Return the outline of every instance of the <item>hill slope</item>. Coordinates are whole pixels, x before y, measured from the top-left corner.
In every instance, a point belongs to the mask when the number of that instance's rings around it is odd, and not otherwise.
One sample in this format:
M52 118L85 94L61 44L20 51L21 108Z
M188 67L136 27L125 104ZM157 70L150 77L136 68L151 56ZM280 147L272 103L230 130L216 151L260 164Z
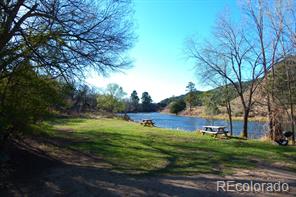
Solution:
M192 110L186 109L178 114L180 115L191 116L208 117L209 116L205 111L205 101L211 99L215 99L214 103L216 104L219 109L220 113L210 116L214 118L221 119L227 118L226 112L226 108L222 106L220 99L221 95L223 91L223 87L221 86L207 91L196 91L196 99L198 104L194 106ZM243 111L242 106L240 100L236 91L232 85L230 85L230 91L232 107L233 114L235 119L239 119L242 115ZM188 93L181 95L167 98L159 102L159 106L163 109L161 111L165 113L169 113L169 104L174 101L181 99L185 99ZM252 110L250 116L253 117L259 117L255 120L266 120L261 116L265 116L266 112L266 108L261 106L257 101L254 106L254 110ZM254 100L259 101L263 99L259 89L254 96ZM251 81L246 81L248 82L243 82L244 89L247 90L251 83Z

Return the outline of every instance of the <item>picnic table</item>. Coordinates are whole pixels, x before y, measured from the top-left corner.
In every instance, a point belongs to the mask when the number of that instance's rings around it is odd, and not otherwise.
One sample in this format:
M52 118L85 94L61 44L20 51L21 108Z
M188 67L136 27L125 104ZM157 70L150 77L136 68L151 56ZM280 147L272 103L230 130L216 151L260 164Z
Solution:
M204 135L206 133L212 134L216 137L219 134L224 134L227 138L227 135L228 131L227 131L225 126L203 126L203 129L199 131Z
M144 126L154 127L154 122L150 119L143 119L141 123L140 124Z

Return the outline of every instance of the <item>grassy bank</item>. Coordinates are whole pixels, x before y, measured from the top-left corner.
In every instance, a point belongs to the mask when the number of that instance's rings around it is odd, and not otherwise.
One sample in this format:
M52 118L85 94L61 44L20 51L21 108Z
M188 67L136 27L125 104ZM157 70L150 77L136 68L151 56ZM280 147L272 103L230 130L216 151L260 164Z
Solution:
M296 171L296 147L280 147L269 143L256 140L224 139L215 139L208 135L202 136L195 132L186 132L155 128L147 128L135 123L122 121L117 119L92 119L74 118L72 119L56 119L52 121L44 123L34 129L34 132L55 140L63 141L66 146L103 158L104 161L110 164L113 171L134 174L148 175L159 174L191 174L206 173L223 174L233 172L233 169L242 168L255 168L259 164L263 164L274 165L279 163L292 171Z

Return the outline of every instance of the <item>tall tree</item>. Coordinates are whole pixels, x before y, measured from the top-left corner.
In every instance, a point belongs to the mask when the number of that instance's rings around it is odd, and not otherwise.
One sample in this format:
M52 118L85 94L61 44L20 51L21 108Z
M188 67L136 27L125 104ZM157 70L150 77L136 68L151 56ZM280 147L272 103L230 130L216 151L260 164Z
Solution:
M117 84L113 83L111 83L107 85L105 92L105 94L110 95L113 97L114 97L118 99L123 99L124 96L126 96L126 92L124 92L122 87Z
M142 95L141 99L143 111L151 111L151 107L152 99L148 92L143 92Z
M125 111L125 103L123 101L119 100L111 95L104 94L102 95L98 95L97 98L97 106L99 110L104 110L102 111L114 113L121 112Z
M243 120L243 125L242 134L246 139L248 136L248 120L251 109L254 103L253 98L254 93L258 86L260 77L262 76L263 72L259 62L260 58L259 55L255 55L254 50L253 42L249 40L241 25L233 24L229 19L221 17L217 22L212 41L206 41L203 45L199 45L194 39L189 43L188 52L189 57L195 60L197 71L202 74L210 78L212 77L219 76L223 79L226 79L234 88L239 97L244 111ZM250 85L246 88L244 81L249 81Z
M296 94L296 57L289 57L275 65L274 71L274 75L270 74L268 76L268 81L267 85L269 89L273 88L274 96L274 102L278 108L276 110L280 112L283 111L287 114L281 113L276 116L283 120L285 119L289 121L289 125L281 123L276 125L275 124L275 128L292 130L293 134L292 139L292 143L295 143L295 116ZM283 128L279 128L280 125ZM281 132L276 130L274 131Z
M131 94L131 96L130 96L133 109L131 110L136 111L138 110L138 108L140 99L139 98L136 90L134 90Z
M188 93L186 96L186 101L188 102L190 111L192 111L192 107L194 100L196 96L195 94L196 92L195 84L193 82L189 82L187 86L186 85L186 90Z
M258 42L254 42L254 48L256 49L256 53L260 55L260 62L264 69L264 85L265 91L262 91L262 96L267 98L265 104L267 108L269 120L269 137L273 140L282 134L276 131L275 127L279 124L277 121L278 113L280 113L277 108L276 96L272 88L267 89L266 84L270 83L266 80L273 80L277 76L269 77L267 75L275 75L275 65L291 55L295 55L296 25L295 20L296 6L295 1L291 0L252 0L244 2L243 6L244 12L247 15L248 29L252 38ZM274 87L277 84L272 83Z
M227 83L227 79L225 79L217 82L222 82L222 84L220 87L219 92L218 90L218 95L216 95L219 99L219 105L223 106L227 109L226 110L228 117L230 134L232 137L233 133L233 130L232 105L231 101L237 96L235 93L235 89L234 91L232 85Z
M127 94L122 90L124 89L117 84L113 83L107 85L106 89L104 94L100 95L97 96L97 105L98 109L113 113L126 111L125 110L126 105L125 107L124 96Z

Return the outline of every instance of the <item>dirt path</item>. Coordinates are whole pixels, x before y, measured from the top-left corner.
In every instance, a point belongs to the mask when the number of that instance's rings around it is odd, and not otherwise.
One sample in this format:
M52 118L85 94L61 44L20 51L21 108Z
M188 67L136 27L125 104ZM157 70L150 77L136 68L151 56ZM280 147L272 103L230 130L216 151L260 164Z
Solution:
M27 139L24 143L16 143L10 146L8 150L11 156L11 167L15 169L14 173L0 185L0 196L99 196L296 196L296 174L291 172L263 165L255 171L245 170L240 169L233 175L224 177L215 175L177 176L151 176L147 177L131 176L110 171L111 166L99 158L73 150L64 148L59 142L45 142ZM243 183L252 180L258 182L278 182L276 181L288 182L290 186L290 192L286 193L241 193L216 191L216 181L235 180Z

